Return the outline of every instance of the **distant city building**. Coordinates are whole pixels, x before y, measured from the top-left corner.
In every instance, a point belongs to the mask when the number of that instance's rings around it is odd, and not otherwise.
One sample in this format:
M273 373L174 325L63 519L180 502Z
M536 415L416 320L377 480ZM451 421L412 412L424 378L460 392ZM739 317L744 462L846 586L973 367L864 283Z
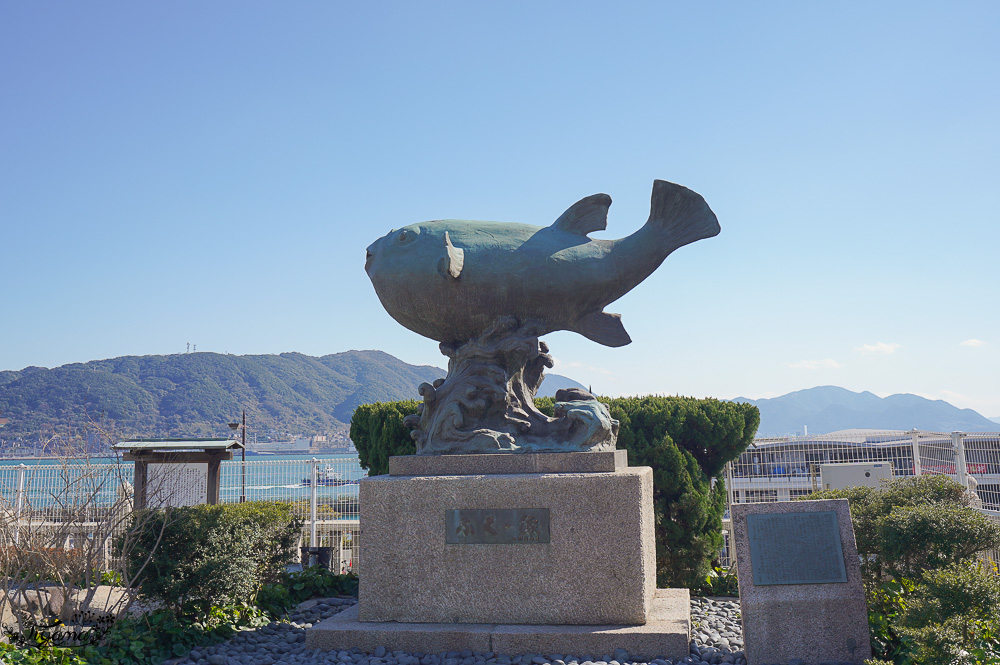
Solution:
M310 439L306 437L297 437L291 440L274 442L247 442L247 449L248 453L266 454L309 454L312 450Z
M727 467L727 485L731 503L786 501L809 495L822 489L820 471L823 465L864 462L890 464L893 477L936 474L950 476L976 491L986 510L1000 511L1000 433L940 433L923 431L871 430L849 429L822 435L791 437L760 438Z

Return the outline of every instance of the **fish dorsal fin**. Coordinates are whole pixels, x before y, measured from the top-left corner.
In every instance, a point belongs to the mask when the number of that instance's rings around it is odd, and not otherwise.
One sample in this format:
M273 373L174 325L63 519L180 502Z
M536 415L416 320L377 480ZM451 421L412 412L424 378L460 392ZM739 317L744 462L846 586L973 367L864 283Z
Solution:
M579 319L570 329L600 344L611 347L619 347L629 344L632 340L622 324L620 314L601 312L592 312Z
M607 220L608 210L611 204L611 197L606 194L595 194L582 199L570 207L553 223L553 227L561 230L578 234L584 236L591 232L607 229Z
M448 232L446 231L444 235L444 253L438 263L438 270L443 277L454 279L458 279L464 267L464 250L460 248L456 248L451 242Z

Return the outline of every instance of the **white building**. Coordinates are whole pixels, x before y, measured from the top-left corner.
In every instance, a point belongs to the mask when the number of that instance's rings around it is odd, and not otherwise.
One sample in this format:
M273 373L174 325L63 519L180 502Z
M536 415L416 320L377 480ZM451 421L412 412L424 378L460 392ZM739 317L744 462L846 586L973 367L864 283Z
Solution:
M727 486L731 502L785 501L808 495L820 489L820 469L824 464L854 462L883 462L891 465L893 477L933 474L949 475L964 485L971 485L971 477L987 510L1000 510L1000 433L940 433L914 430L908 431L884 430L879 431L852 429L822 435L757 439L739 458L727 466Z

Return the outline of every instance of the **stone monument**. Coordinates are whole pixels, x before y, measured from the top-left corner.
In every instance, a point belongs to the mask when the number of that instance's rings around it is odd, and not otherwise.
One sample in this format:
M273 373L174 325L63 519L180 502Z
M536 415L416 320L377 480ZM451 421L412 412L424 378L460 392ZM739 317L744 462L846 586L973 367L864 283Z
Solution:
M617 240L593 240L588 234L606 228L610 197L599 193L575 203L548 228L521 224L448 220L427 222L392 231L367 249L366 270L386 311L403 326L437 341L449 360L447 378L418 387L423 399L420 412L407 418L418 455L390 458L390 474L363 480L359 488L361 516L359 606L318 625L306 636L309 648L378 647L426 652L467 648L502 653L610 653L621 647L637 658L678 657L688 653L689 633L688 590L656 589L652 469L627 466L625 451L616 451L618 424L594 396L583 390L558 390L554 418L541 413L532 401L552 360L541 335L568 329L609 347L631 342L618 316L603 309L647 278L676 248L719 233L718 220L701 196L679 185L655 180L649 221L633 235Z
M814 661L859 665L871 657L867 608L849 507L846 499L770 503L735 504L730 508L739 576L740 599L746 658L749 665L783 662L808 654Z

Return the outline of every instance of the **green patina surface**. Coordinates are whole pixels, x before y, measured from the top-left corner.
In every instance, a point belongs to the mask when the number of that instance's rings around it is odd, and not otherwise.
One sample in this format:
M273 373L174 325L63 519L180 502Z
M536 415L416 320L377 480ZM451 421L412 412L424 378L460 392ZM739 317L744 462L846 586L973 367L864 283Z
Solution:
M461 343L485 332L500 317L509 316L537 326L538 334L570 329L607 346L620 346L631 341L618 316L602 310L648 277L674 249L720 232L717 219L701 196L683 187L663 181L654 182L650 220L634 234L618 240L591 239L587 234L606 228L610 197L601 193L575 203L549 228L516 223L441 220L410 225L391 232L368 247L366 269L381 301L390 315L405 327L440 342Z

